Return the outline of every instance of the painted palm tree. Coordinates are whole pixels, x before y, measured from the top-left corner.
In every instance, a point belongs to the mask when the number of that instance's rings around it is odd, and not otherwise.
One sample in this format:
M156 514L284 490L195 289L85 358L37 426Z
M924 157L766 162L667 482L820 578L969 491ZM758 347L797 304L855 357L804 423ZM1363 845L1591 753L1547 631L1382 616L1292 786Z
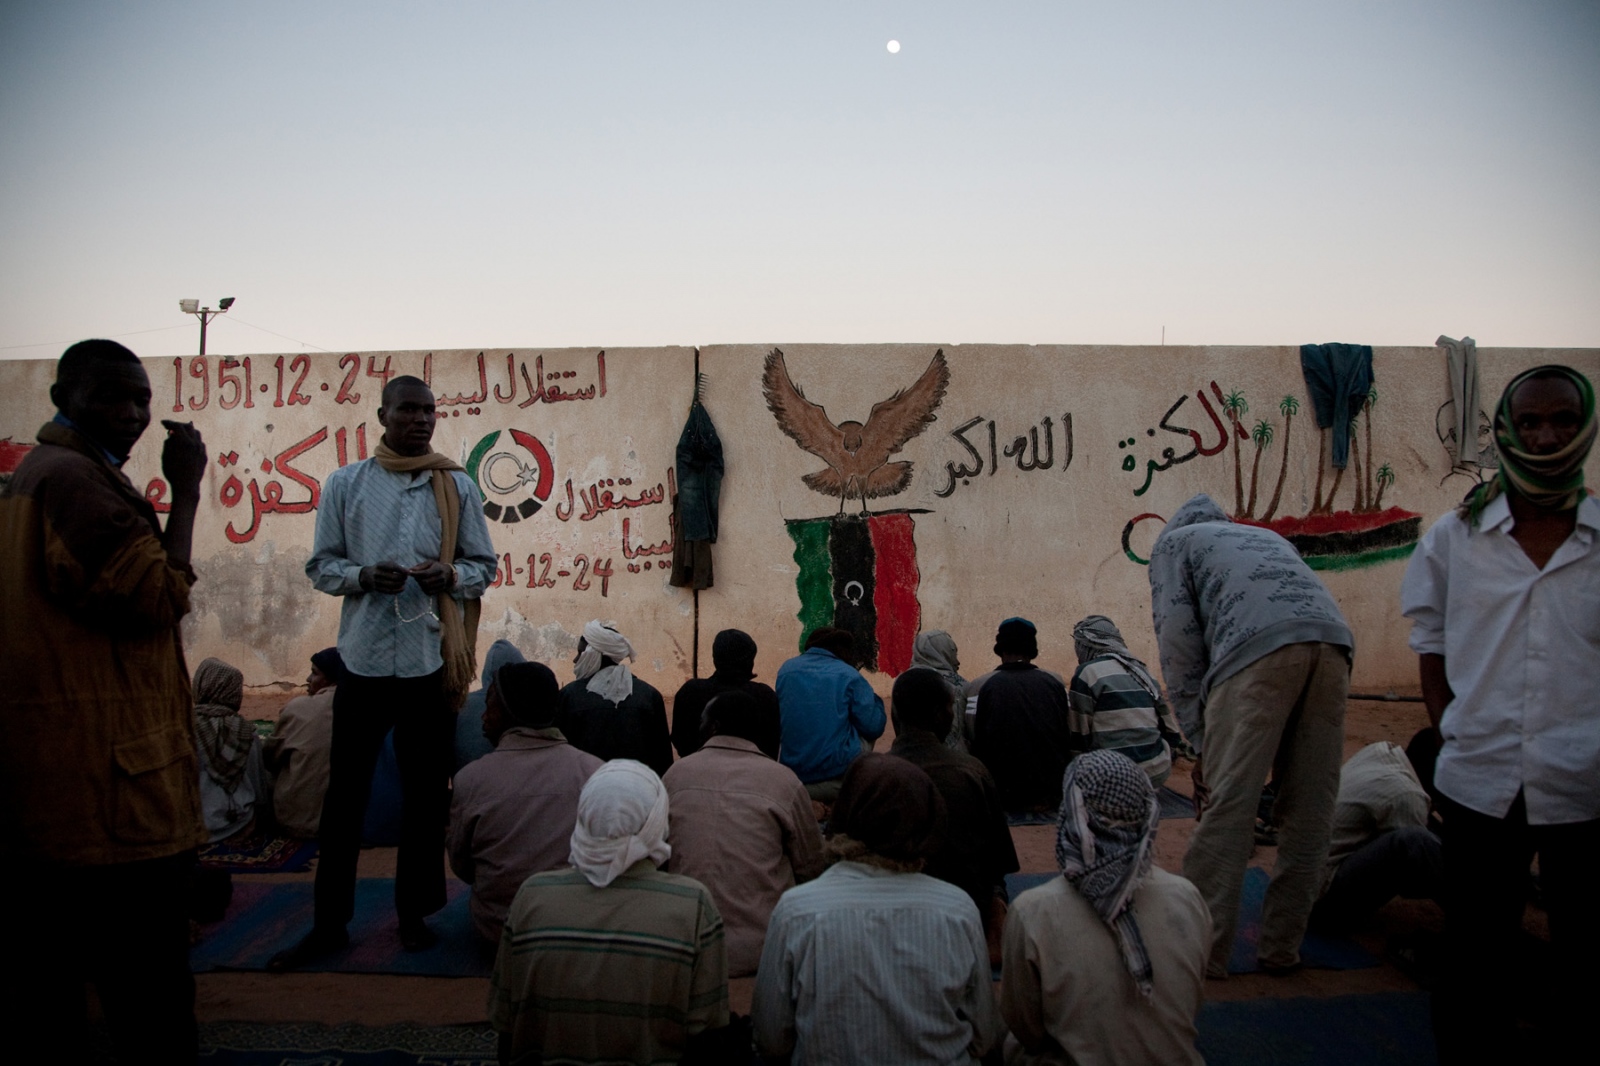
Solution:
M1375 488L1373 468L1372 423L1372 413L1378 399L1378 391L1375 385L1369 387L1369 392L1363 406L1366 442L1366 465L1365 469L1366 491L1366 499L1369 510L1376 510L1375 499Z
M1394 483L1396 476L1390 464L1384 463L1378 469L1376 475L1377 493L1373 505L1373 510L1381 510L1383 493L1386 488Z
M1278 508L1286 475L1293 416L1299 411L1299 402L1293 395L1285 395L1279 403L1279 408L1285 419L1285 432L1279 473L1273 494L1262 516L1262 521L1270 521Z
M1271 445L1274 433L1274 426L1263 418L1257 422L1250 433L1256 448L1253 461L1249 495L1245 512L1245 517L1253 517L1256 507L1259 469L1262 455L1265 449Z
M1352 513L1361 513L1366 510L1365 480L1357 431L1357 418L1353 417L1350 423L1350 446L1349 463L1353 468L1354 490L1355 499L1352 508Z
M1232 439L1235 480L1235 505L1234 512L1236 516L1245 514L1239 441L1242 434L1240 423L1240 416L1248 412L1248 404L1240 390L1232 390L1223 400L1222 405L1234 429L1228 435Z
M1327 497L1322 506L1323 513L1332 513L1333 503L1346 469L1353 464L1355 468L1356 490L1356 503L1353 510L1359 511L1361 503L1361 480L1359 450L1356 434L1357 426L1353 417L1348 425L1351 452L1347 457L1347 468L1336 468L1335 477ZM1325 440L1330 431L1324 431Z

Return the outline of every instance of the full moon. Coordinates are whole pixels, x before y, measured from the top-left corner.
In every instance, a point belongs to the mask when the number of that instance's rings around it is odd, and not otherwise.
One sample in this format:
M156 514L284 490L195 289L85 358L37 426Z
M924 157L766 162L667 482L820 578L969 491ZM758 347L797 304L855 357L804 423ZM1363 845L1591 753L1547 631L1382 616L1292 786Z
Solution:
M887 51L892 54L895 54L899 52L901 47L898 40L891 40L887 42Z

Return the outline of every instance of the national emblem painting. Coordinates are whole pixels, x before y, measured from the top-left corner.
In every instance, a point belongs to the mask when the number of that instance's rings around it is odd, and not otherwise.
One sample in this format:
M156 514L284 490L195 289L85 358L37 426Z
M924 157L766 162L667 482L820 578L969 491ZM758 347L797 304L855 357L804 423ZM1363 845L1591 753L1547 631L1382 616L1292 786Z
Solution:
M949 369L942 349L936 350L923 373L912 383L872 405L864 422L848 419L835 422L821 405L809 401L790 373L783 352L775 347L765 359L761 393L781 430L806 451L823 460L828 466L800 478L813 492L839 500L836 514L785 520L794 547L801 623L800 647L818 627L835 626L853 633L861 667L897 675L909 666L920 617L914 515L926 509L902 508L872 511L867 502L901 494L912 484L914 463L892 458L933 423L949 386ZM846 513L848 502L859 501L860 512Z

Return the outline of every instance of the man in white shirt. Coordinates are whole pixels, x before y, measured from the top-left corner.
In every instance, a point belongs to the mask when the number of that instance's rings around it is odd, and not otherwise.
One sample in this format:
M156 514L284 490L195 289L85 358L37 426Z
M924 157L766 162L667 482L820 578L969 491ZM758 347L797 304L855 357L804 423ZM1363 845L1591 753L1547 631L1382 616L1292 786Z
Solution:
M1342 767L1323 891L1311 915L1312 926L1338 932L1359 924L1396 896L1411 899L1438 899L1441 874L1441 841L1427 826L1432 803L1404 749L1386 740L1363 747Z
M1594 391L1586 377L1567 367L1547 366L1525 372L1509 383L1497 406L1494 425L1500 472L1429 529L1411 559L1402 587L1402 610L1414 621L1410 645L1419 654L1424 700L1443 741L1434 780L1444 825L1446 959L1433 1007L1441 1061L1516 1061L1514 1016L1507 1004L1531 858L1538 853L1557 972L1550 1015L1561 1027L1580 1027L1600 988L1592 959L1600 944L1600 915L1593 903L1600 872L1600 719L1595 703L1600 686L1600 505L1584 491L1583 465L1596 435ZM1573 1030L1567 1048L1585 1046Z

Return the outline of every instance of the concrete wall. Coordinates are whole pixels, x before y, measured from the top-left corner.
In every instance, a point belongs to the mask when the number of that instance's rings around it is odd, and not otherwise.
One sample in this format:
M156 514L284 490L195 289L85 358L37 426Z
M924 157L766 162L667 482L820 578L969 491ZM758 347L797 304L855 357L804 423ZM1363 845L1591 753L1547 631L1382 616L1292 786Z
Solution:
M709 673L711 637L729 625L749 631L763 647L757 670L768 679L811 624L846 624L877 645L877 685L902 668L917 627L951 631L969 677L989 668L995 623L1017 613L1040 625L1043 666L1072 669L1071 624L1091 611L1116 618L1136 651L1155 661L1144 558L1166 515L1195 492L1209 492L1229 511L1251 512L1285 533L1313 560L1358 634L1356 686L1367 689L1412 684L1416 672L1397 605L1397 586L1416 533L1457 501L1480 475L1453 465L1441 435L1449 395L1442 353L1433 347L1375 350L1377 400L1354 433L1360 460L1344 472L1325 514L1313 515L1322 440L1300 372L1298 348L924 345L782 345L782 366L769 359L772 345L703 347L698 354L706 401L727 456L714 587L696 596L667 585L673 452L694 390L694 348L447 351L190 358L148 361L157 416L195 421L211 451L194 557L202 579L185 635L193 658L215 654L242 666L251 685L302 677L309 653L334 641L339 605L312 590L304 576L321 480L377 443L376 405L384 371L429 376L443 413L435 446L474 468L489 505L503 576L486 598L480 650L502 635L563 671L588 618L616 619L640 651L639 674L670 694L698 662ZM50 362L0 363L0 441L26 446L49 415ZM845 501L802 480L829 465L800 445L838 450L838 423L863 423L858 472L888 494ZM1479 349L1484 410L1514 373L1543 362L1564 362L1600 379L1600 350ZM134 482L160 498L159 428L147 434L127 467ZM1233 395L1245 401L1236 429L1225 410ZM1323 467L1322 496L1332 491L1337 472ZM0 471L20 453L0 446ZM899 442L899 453L868 457Z

